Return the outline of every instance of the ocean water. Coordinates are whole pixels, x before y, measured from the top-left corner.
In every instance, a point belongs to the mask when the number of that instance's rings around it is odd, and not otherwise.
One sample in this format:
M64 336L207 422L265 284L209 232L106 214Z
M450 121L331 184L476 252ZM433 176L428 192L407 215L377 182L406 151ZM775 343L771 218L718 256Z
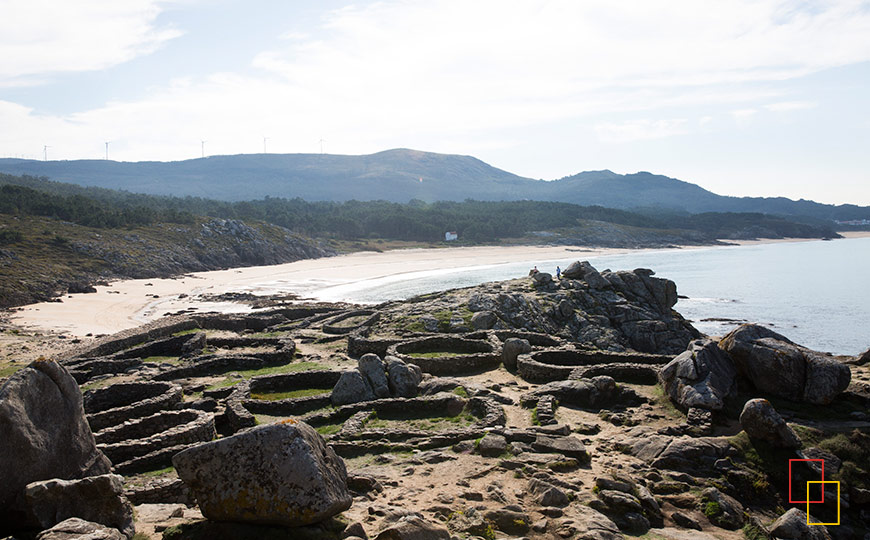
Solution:
M341 300L360 303L378 303L389 300L405 299L415 295L525 276L531 266L553 273L557 264L564 268L573 260L589 260L597 269L628 270L641 267L653 269L657 276L675 280L679 295L686 296L674 307L700 331L712 335L722 335L743 321L760 323L807 347L837 354L856 355L870 347L870 238L847 239L693 249L648 251L586 258L581 250L569 260L530 260L500 265L468 267L456 270L411 273L327 288L318 292L317 297L326 300Z

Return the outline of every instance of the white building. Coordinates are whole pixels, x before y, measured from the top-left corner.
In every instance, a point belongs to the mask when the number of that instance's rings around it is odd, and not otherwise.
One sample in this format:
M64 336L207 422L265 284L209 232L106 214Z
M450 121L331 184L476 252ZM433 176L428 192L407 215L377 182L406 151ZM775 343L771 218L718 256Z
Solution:
M446 232L445 235L445 241L454 241L458 239L458 234L455 232Z

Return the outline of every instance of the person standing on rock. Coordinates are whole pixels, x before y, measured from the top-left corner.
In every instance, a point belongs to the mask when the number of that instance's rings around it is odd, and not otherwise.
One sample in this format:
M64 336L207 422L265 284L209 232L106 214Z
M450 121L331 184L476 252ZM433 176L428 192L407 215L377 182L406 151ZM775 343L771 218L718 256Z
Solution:
M561 270L559 266L557 265L556 271L556 275L557 279L561 280Z

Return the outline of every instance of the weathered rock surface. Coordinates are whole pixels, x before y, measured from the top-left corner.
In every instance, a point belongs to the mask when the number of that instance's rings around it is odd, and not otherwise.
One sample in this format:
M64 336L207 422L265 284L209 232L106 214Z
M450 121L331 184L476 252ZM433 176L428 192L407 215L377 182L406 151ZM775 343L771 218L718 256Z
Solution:
M392 395L396 397L414 397L417 395L418 387L422 379L422 373L418 367L412 364L406 364L399 359L392 356L385 358L387 367L389 386Z
M131 538L135 532L133 521L133 508L124 495L123 479L120 475L108 474L75 480L62 480L56 479L31 483L26 488L25 492L29 513L33 516L40 527L47 529L69 518L74 517L101 524L121 531L127 538Z
M517 366L517 357L521 354L525 354L531 352L532 348L528 340L517 338L509 338L503 343L502 354L502 361L505 367L510 370L515 370Z
M378 398L389 397L390 392L386 374L386 367L383 361L375 354L370 353L362 356L358 361L358 369L364 375L372 389L374 394Z
M822 525L816 525L812 526L808 525L808 521L819 522L819 520L811 516L808 519L807 514L796 508L791 508L776 520L770 527L770 532L773 537L785 540L831 540L831 536L826 527Z
M32 482L54 478L71 479L110 473L110 462L96 447L93 434L86 420L79 387L64 367L53 361L39 360L13 374L0 388L0 490L0 534L6 526L24 523L18 504L22 502L25 486Z
M125 536L121 532L116 529L96 523L73 517L65 520L59 523L47 530L42 531L36 538L38 540L125 540Z
M343 373L333 389L331 396L332 403L337 406L366 401L370 401L376 398L374 391L365 376L358 370L350 370Z
M428 522L416 516L405 516L398 520L398 522L384 530L377 535L376 540L450 540L450 534L448 530L440 526Z
M711 410L720 410L725 406L725 401L736 389L736 370L731 359L712 340L695 340L690 343L688 349L676 357L660 371L659 378L665 391L673 402L683 409L696 407Z
M713 524L726 529L734 530L743 526L744 518L742 504L732 497L721 492L716 488L712 487L705 489L702 493L701 498L702 502L706 503L705 513Z
M347 475L344 463L313 429L304 422L286 422L256 427L233 436L200 445L181 452L173 457L173 463L180 477L193 491L204 516L214 520L297 526L320 522L349 508L352 500L347 488Z
M829 404L833 399L847 388L851 379L851 372L847 366L828 356L793 343L787 338L767 328L753 324L744 324L725 336L719 346L731 355L739 373L751 381L760 391L795 401L803 401L816 404Z
M759 398L747 401L743 409L739 419L744 430L751 439L765 441L778 448L785 448L796 449L802 446L800 439L766 399Z

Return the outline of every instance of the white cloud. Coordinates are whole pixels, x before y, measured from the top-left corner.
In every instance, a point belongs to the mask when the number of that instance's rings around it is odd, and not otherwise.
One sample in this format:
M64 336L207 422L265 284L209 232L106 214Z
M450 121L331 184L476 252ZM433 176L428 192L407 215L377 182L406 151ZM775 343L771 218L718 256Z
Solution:
M278 46L253 58L251 73L216 73L208 77L157 84L139 101L115 101L94 109L63 116L46 116L0 102L0 123L15 126L16 139L0 140L0 155L23 153L53 143L59 158L98 157L104 140L114 140L112 155L119 159L177 159L199 155L199 139L207 139L207 153L257 152L268 135L270 152L317 151L320 137L327 139L331 153L364 153L398 145L472 154L499 141L516 144L503 130L626 112L643 120L599 123L594 130L600 139L612 142L661 138L689 131L685 119L649 119L665 116L689 116L679 107L728 107L736 119L747 119L766 103L776 111L780 92L758 84L785 80L832 67L870 60L870 12L865 1L819 3L802 12L785 0L740 0L725 3L688 0L654 3L647 0L611 1L416 0L379 2L326 13L321 28L294 28L290 20ZM104 68L151 50L178 32L154 27L160 4L149 0L111 2L104 18L102 4L75 2L75 9L57 1L10 0L28 23L20 33L13 22L0 22L0 79L18 81L59 70ZM35 13L55 10L41 32Z
M620 143L663 138L689 133L686 119L673 119L657 120L641 119L617 123L602 123L595 126L595 131L600 141L608 143Z
M789 101L785 102L781 102L765 105L766 109L773 112L788 112L798 110L808 109L816 107L817 104L813 102L803 101Z
M160 0L80 0L60 2L49 0L3 0L0 21L0 86L16 86L39 83L44 75L60 72L88 71L103 69L125 62L139 55L147 54L165 42L181 34L173 28L156 28L153 23L160 11Z

